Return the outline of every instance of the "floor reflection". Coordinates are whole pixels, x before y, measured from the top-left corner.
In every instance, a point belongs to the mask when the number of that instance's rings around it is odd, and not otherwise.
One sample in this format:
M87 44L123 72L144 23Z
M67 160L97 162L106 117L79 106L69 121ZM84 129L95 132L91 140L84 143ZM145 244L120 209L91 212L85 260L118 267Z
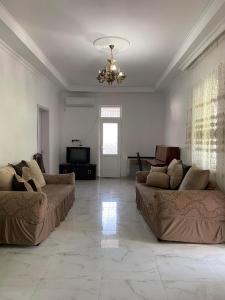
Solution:
M101 241L101 248L118 248L119 246L119 240L115 238L113 238L117 233L117 202L113 201L109 202L102 202L102 233L104 237Z
M102 205L102 233L105 235L113 235L117 233L117 202L103 202Z

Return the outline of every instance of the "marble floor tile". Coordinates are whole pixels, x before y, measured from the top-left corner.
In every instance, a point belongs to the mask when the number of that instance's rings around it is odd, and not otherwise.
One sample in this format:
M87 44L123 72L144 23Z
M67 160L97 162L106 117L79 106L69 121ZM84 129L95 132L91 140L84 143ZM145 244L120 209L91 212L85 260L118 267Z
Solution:
M156 258L159 271L162 280L167 280L169 279L173 281L216 281L220 280L218 275L213 269L212 265L203 259L190 258L177 256L157 256ZM224 270L225 272L225 267Z
M70 278L43 278L39 283L38 288L31 299L38 299L47 300L56 299L63 300L61 299L70 300L88 300L90 299L97 300L99 296L101 275L100 273L89 275L80 275L74 276Z
M99 298L98 294L93 293L93 291L84 290L80 289L75 290L73 289L66 289L60 288L62 289L40 289L36 291L34 295L29 299L32 300L98 300Z
M103 280L102 281L100 293L100 300L142 300L140 299L147 300L166 300L167 298L163 285L160 281L154 281L143 280L139 281L129 280Z
M42 243L37 247L0 246L0 300L104 300L165 300L220 300L225 299L225 245L199 245L163 242L159 242L146 224L136 208L135 197L134 181L125 179L103 179L94 181L76 181L76 201L64 222Z
M9 287L0 287L0 299L3 300L30 300L34 292L34 288L20 287L11 286Z
M169 282L163 282L164 287L166 291L169 300L223 300L225 297L224 298L225 292L225 288L224 284L220 283L208 282L207 283L201 282L183 282L181 281L173 282L167 281Z

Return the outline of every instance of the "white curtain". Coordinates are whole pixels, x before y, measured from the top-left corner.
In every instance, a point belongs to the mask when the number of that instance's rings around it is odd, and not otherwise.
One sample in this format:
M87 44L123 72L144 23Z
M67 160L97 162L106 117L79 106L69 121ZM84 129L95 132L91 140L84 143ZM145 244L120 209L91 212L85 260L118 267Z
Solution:
M221 63L207 76L196 85L193 88L192 100L188 109L188 116L186 140L187 153L191 159L192 163L204 169L209 169L216 179L221 188L225 190L225 63Z

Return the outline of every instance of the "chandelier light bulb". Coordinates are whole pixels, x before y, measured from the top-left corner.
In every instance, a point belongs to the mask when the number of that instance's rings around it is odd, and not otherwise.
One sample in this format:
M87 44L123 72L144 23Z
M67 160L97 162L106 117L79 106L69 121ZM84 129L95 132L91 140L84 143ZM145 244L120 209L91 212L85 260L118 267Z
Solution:
M116 65L111 65L111 69L110 67L111 71L116 71L117 69Z

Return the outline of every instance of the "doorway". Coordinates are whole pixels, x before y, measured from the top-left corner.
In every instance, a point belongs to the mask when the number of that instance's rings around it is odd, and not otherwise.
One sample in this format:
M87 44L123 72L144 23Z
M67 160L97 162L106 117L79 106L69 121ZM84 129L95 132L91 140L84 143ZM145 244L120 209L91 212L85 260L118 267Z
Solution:
M102 106L100 109L100 177L117 178L121 176L121 149L120 151L121 145L121 108L117 106Z
M42 154L44 166L47 173L49 172L49 110L46 108L39 105L38 106L38 113L37 136L37 140L38 138L37 145L37 151Z

